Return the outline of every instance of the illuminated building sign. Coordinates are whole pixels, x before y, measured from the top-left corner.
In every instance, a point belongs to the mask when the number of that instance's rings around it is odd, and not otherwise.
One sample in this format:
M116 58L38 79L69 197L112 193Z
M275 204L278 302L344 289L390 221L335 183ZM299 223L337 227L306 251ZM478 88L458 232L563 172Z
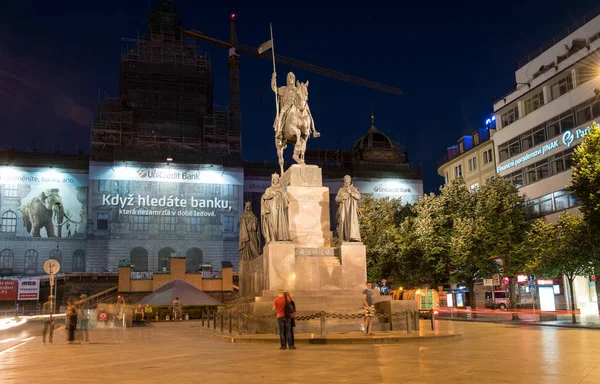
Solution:
M589 133L591 129L589 126L584 129L579 128L571 131L564 132L561 139L557 139L540 146L536 149L529 152L524 155L513 160L503 165L497 167L497 173L501 172L514 167L524 162L532 159L562 145L570 147L574 140L577 140L582 138Z

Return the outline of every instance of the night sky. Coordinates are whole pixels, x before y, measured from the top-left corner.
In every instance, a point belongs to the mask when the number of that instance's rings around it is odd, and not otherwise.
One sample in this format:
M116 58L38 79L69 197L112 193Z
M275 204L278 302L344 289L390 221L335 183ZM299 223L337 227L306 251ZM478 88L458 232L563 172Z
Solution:
M374 105L376 126L408 149L411 163L422 167L426 193L436 190L443 181L437 174L437 162L459 137L481 127L492 110L491 99L499 98L511 90L518 61L595 8L597 2L590 0L571 1L457 2L402 2L392 7L384 7L389 2L362 2L363 6L349 6L350 2L328 2L344 6L316 7L322 3L300 2L315 5L295 8L278 6L248 7L252 2L235 2L223 7L210 6L208 1L178 0L176 4L186 29L195 29L221 40L229 40L229 14L236 12L239 43L256 46L269 39L269 22L273 23L276 53L400 88L406 95L394 96L280 65L277 69L279 84L283 84L288 70L293 70L300 81L310 80L309 103L321 138L309 141L309 148L347 149L369 128L371 109ZM90 123L95 115L98 97L118 95L118 75L123 36L133 38L147 31L147 13L158 0L50 1L21 0L3 3L0 13L0 125L2 132L1 148L75 151L77 147L89 151ZM242 55L240 75L244 158L251 161L277 160L273 144L274 97L269 85L272 68L271 62ZM210 53L215 77L215 102L220 106L229 104L227 49L198 42L201 50Z

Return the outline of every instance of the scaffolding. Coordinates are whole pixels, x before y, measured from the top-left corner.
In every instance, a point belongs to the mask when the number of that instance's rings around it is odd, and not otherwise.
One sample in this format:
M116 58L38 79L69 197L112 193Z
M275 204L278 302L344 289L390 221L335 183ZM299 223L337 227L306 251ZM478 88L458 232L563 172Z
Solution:
M195 161L202 159L213 162L224 155L237 157L241 156L241 134L229 108L214 106L214 83L210 59L207 54L198 54L195 43L183 38L180 18L176 14L171 1L161 1L158 10L149 14L149 36L143 36L136 39L123 38L118 98L109 98L99 101L97 119L92 126L92 158L96 160L128 159L150 161L177 156L177 161L184 159Z

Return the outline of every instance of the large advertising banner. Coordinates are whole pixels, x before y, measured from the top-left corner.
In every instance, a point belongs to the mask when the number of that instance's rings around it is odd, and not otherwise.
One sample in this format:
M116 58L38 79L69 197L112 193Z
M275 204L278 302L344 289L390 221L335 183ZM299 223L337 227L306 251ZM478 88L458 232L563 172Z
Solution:
M15 301L17 297L18 284L18 280L4 280L0 279L0 301Z
M352 182L357 189L363 194L368 194L375 198L400 198L403 203L413 204L417 202L419 197L423 195L423 185L422 180L402 179L371 179L353 178ZM332 194L336 194L343 184L343 180L324 180L323 184L329 187Z
M242 208L243 188L243 173L241 169L228 169L199 165L165 167L125 164L111 166L99 163L90 165L91 194L92 208L101 218L105 211L115 223L121 223L112 229L124 233L149 231L151 223L158 224L158 233L175 232L180 226L186 230L180 235L197 237L210 232L214 235L218 232L235 232Z
M19 280L18 293L18 300L39 300L39 280L35 279L29 280Z
M88 177L87 173L79 173L67 170L51 168L20 168L7 166L0 169L0 183L2 191L1 209L4 215L8 210L14 212L16 216L3 215L3 225L10 225L2 231L14 233L23 226L30 237L70 237L79 234L85 237L87 218L87 193ZM17 222L11 221L13 217Z

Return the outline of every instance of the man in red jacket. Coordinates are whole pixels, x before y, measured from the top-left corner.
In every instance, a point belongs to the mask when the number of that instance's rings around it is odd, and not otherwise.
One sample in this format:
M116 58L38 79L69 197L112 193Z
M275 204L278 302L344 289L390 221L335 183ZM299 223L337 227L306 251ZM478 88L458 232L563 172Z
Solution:
M274 299L273 304L272 310L276 312L280 339L280 350L288 349L286 348L287 341L291 341L290 331L291 329L291 319L285 316L285 307L286 299L283 290L279 288L278 293L278 297Z

